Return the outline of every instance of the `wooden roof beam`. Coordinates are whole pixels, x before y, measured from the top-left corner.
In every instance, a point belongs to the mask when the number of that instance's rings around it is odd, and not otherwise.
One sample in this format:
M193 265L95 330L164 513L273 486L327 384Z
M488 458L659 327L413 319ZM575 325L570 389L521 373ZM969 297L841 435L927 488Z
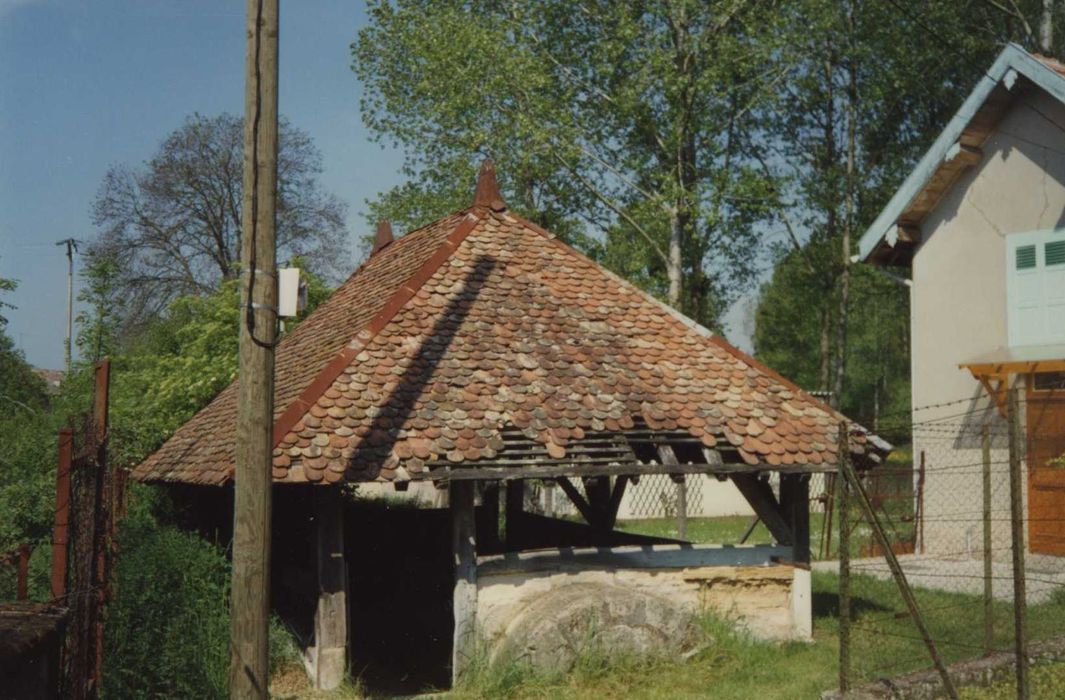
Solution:
M974 166L982 160L983 156L983 152L981 148L974 146L964 144L959 140L952 145L945 154L944 161L956 164L966 168Z

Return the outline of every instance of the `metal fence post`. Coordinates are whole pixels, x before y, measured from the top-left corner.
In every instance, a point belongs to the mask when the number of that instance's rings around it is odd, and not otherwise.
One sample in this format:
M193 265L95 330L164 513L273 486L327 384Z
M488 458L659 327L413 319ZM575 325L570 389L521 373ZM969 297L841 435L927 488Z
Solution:
M73 431L68 427L62 427L59 432L58 458L54 515L54 527L52 547L51 582L51 595L54 600L62 599L66 594L68 567L68 542L71 507L71 469L73 453Z
M983 484L983 552L984 594L984 645L985 653L989 654L993 651L994 631L993 618L992 555L991 484L991 451L989 426L985 424L982 429Z
M1008 393L1007 414L1009 426L1008 437L1010 477L1011 535L1014 594L1014 614L1017 697L1021 700L1029 699L1026 609L1024 515L1022 471L1020 448L1020 424L1018 400L1016 387L1011 387Z
M877 515L868 497L854 470L847 460L841 460L844 479L849 480L857 503L867 523L872 529L875 540L882 548L885 560L890 570L909 613L923 640L933 663L941 678L944 689L948 697L957 700L958 696L949 674L920 612L916 599Z
M849 450L847 423L840 423L838 447L839 476L836 480L839 492L838 503L839 545L839 691L844 694L848 692L850 687L850 625L851 621L850 588L850 535L847 513L849 506L849 486L845 474Z

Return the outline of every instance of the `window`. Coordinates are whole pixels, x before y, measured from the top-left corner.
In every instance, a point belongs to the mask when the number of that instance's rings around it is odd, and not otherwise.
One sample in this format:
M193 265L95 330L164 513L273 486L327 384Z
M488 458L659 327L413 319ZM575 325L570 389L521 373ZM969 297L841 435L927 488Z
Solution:
M1007 281L1009 345L1016 347L1065 343L1065 229L1053 231L1040 231L1007 235Z
M1031 385L1033 390L1038 391L1057 391L1065 389L1065 372L1041 372L1033 375Z

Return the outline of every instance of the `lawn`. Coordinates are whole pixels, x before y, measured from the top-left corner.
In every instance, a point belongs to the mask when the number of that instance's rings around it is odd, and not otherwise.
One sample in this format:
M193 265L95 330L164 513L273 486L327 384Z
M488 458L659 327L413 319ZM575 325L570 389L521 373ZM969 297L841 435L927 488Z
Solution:
M814 698L838 684L838 579L833 573L813 573L814 640L810 643L767 643L754 641L717 618L705 617L699 620L714 641L690 660L647 661L599 658L584 659L568 676L551 678L539 676L513 666L483 671L465 688L445 695L450 698L559 698L577 700L624 698L713 698L723 700ZM911 620L901 613L904 608L893 584L861 576L855 576L855 625L852 635L852 683L856 684L930 666L929 658ZM917 589L917 597L943 656L950 662L981 654L982 612L980 601L972 596ZM336 693L318 693L308 690L301 666L294 665L275 675L273 690L279 698L359 698L357 682ZM1054 601L1028 609L1033 639L1061 633L1065 626L1065 595ZM1065 698L1065 663L1034 668L1032 676L1033 698ZM970 700L1003 700L1014 696L1007 681L989 689L966 689L962 696ZM996 611L997 627L996 648L1011 647L1009 607L1003 603Z
M690 517L687 523L687 540L696 543L734 544L738 542L750 524L752 516ZM679 537L675 518L654 518L648 519L617 521L617 530L645 535L675 539ZM903 521L900 514L909 504L889 500L886 510L878 513L891 541L913 539L913 523ZM852 557L868 556L868 551L863 551L873 540L872 529L862 521L853 529L851 547ZM810 516L810 545L814 559L818 559L825 522L825 513L812 512ZM746 541L747 544L770 544L773 540L769 532L760 521ZM833 517L831 545L834 559L838 540L838 517ZM856 510L851 515L852 520L860 517Z

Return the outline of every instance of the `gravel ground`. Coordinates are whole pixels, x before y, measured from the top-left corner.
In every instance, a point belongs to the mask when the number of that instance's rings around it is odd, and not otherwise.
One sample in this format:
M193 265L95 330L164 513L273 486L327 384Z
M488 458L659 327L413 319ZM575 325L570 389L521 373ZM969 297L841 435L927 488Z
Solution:
M912 554L897 556L911 586L954 592L981 595L983 591L983 559L955 558L940 558L933 555L921 555ZM1026 559L1026 589L1028 605L1046 602L1054 591L1065 588L1065 558L1027 554ZM1012 565L1010 561L996 561L992 563L993 593L996 599L1011 601L1013 596ZM851 560L852 572L867 574L882 579L888 579L892 576L884 558L866 558ZM838 573L839 561L823 561L812 564L814 570Z

